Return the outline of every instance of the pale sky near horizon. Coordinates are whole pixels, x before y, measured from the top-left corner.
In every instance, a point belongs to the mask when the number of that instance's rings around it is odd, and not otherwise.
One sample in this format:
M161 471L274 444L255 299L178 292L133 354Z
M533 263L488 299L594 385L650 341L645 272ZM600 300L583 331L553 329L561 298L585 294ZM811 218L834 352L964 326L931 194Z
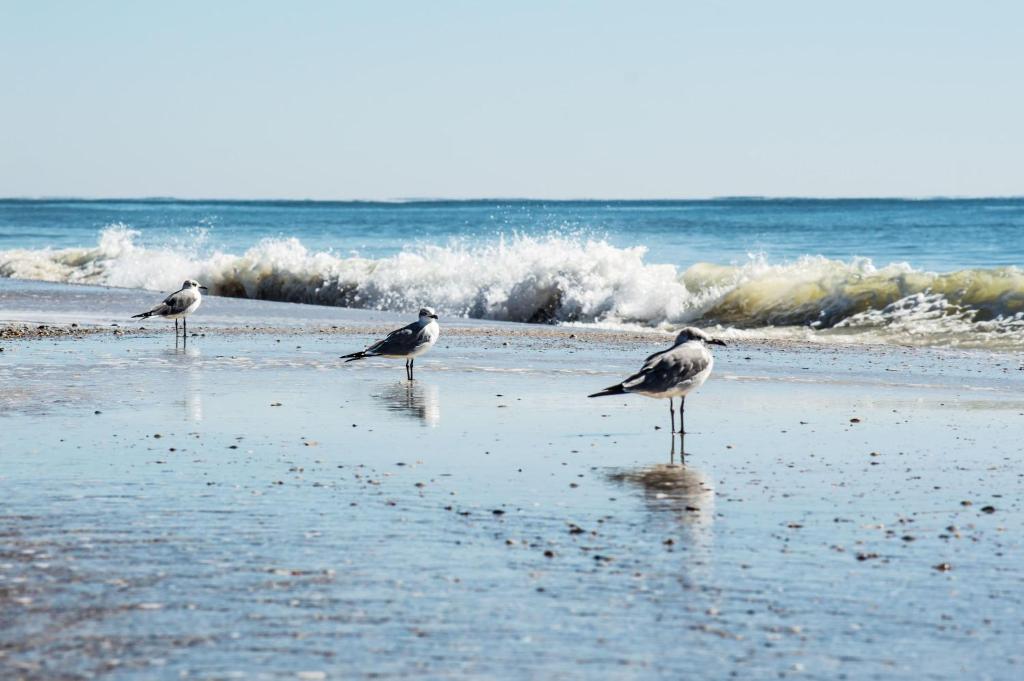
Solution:
M72 2L0 0L0 196L259 198L533 197L542 198L681 198L735 195L794 196L1000 196L1024 194L1024 2L813 1L595 2Z

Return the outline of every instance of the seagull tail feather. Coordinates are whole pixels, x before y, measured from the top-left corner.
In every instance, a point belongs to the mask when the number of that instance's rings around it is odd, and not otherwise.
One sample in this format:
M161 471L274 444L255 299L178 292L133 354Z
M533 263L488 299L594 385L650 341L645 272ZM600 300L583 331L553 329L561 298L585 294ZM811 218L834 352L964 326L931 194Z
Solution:
M588 395L589 398L605 396L616 395L624 394L626 392L621 384L617 384L619 385L612 386L593 394Z
M358 360L364 359L368 356L364 351L360 351L339 357L346 360L346 363Z

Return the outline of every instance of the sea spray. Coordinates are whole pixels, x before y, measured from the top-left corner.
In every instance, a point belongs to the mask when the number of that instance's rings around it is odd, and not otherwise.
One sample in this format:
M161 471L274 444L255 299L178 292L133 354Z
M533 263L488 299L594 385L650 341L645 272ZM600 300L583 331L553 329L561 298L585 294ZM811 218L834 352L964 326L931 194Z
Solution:
M149 248L137 244L138 233L119 223L102 230L95 248L0 250L0 276L70 283L83 283L167 291L175 289L186 276L201 280L215 295L409 312L430 303L446 316L542 323L574 323L669 328L689 322L765 334L780 326L845 338L868 334L880 340L952 344L988 339L1003 345L1024 340L1024 272L1014 267L964 270L939 274L918 270L903 262L879 266L862 257L845 261L810 255L783 263L770 263L757 255L737 264L694 263L684 267L649 262L646 247L615 247L605 240L554 233L542 236L514 235L483 243L454 240L442 245L421 244L391 256L374 259L310 250L297 238L262 239L240 255L216 251L203 255L180 246Z

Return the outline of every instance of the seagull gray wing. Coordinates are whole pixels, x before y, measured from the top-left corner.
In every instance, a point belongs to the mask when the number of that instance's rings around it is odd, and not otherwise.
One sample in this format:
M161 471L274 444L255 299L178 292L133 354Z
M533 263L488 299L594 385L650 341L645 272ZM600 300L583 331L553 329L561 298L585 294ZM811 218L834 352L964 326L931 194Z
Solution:
M183 313L196 299L196 292L191 289L187 289L183 288L164 299L164 301L150 309L149 311L132 316L135 318L147 318L153 316L167 316Z
M622 382L623 389L628 392L645 392L658 393L667 391L692 378L710 366L711 356L699 345L684 344L663 352L654 354L647 359L642 369Z
M179 314L183 312L197 300L196 290L192 288L182 289L168 296L163 302L160 307L164 309L156 314L170 315Z
M413 322L407 326L392 332L385 338L363 351L367 354L388 355L408 355L421 345L427 342L426 327L421 326L419 322Z
M176 315L180 315L199 300L199 292L193 288L183 288L165 298L163 302L150 309L149 311L138 314L132 316L132 318L148 318L154 316L166 317Z

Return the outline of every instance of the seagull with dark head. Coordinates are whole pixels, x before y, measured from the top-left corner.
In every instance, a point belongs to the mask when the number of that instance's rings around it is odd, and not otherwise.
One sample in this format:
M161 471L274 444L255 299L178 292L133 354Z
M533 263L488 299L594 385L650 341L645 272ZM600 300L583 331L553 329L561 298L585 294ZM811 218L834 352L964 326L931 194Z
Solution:
M348 362L373 357L400 358L406 359L407 380L413 381L414 358L428 351L436 342L439 336L438 316L432 307L420 308L418 320L404 327L391 332L383 339L363 350L340 357Z
M178 319L182 319L183 329L183 335L187 337L187 317L199 307L202 301L201 291L207 291L207 287L199 285L196 280L190 279L184 281L181 289L170 295L159 304L150 310L133 316L132 318L147 318L155 316L175 320L175 333L177 339L178 329Z
M680 433L685 433L683 418L686 395L698 388L706 381L713 368L714 359L707 345L711 344L724 346L725 342L713 338L701 330L694 327L686 327L679 332L672 347L648 356L640 370L620 383L588 396L595 397L635 393L657 399L669 398L673 432L675 432L675 414L673 398L680 397Z

